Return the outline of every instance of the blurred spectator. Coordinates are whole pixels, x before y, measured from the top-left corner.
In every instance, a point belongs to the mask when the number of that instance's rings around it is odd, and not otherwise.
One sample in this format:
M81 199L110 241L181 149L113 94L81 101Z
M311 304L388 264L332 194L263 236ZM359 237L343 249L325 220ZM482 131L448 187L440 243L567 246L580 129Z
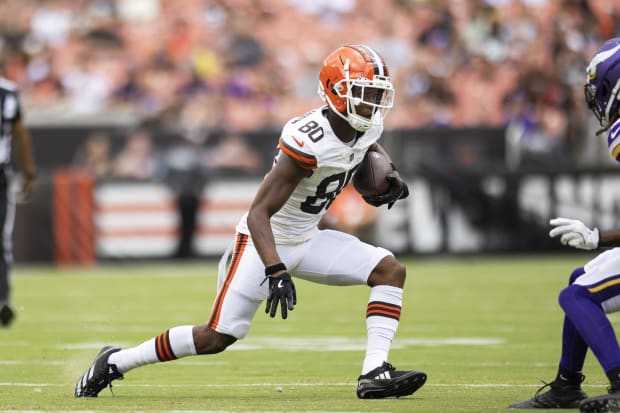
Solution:
M61 0L50 0L45 2L41 2L39 7L37 7L31 17L30 28L33 39L48 46L55 47L61 46L69 35L74 18L72 10L69 3Z
M200 134L189 133L183 135L167 149L164 158L167 171L166 179L176 193L181 229L180 240L174 257L187 259L195 256L192 247L201 192L206 182L206 176L203 169L202 160L204 151L203 145L208 136Z
M205 102L203 119L195 107L188 111L202 125L189 128L249 131L269 127L316 103L316 59L335 47L349 43L366 43L376 46L392 66L397 99L386 128L501 126L520 122L521 115L509 101L513 96L524 96L527 110L539 110L549 102L549 90L556 94L539 123L554 138L569 142L574 154L583 146L583 130L588 121L581 97L583 68L602 39L620 35L620 3L612 0L468 0L407 1L341 0L336 1L262 0L186 0L180 8L175 0L104 0L77 2L69 0L6 0L0 3L0 54L7 65L6 75L20 85L24 101L38 117L57 116L60 107L67 117L130 113L138 124L144 120L155 121L166 127L175 127L189 118L185 106ZM520 82L532 80L526 76L541 72L553 85L530 88L522 95ZM312 39L300 47L299 38Z
M110 150L110 136L104 132L97 131L88 136L78 149L72 163L72 167L78 171L88 173L96 179L108 178L112 169L112 164Z
M261 155L256 149L252 148L245 137L237 133L230 133L221 138L218 144L206 151L203 160L205 168L211 172L227 172L246 173L252 175L260 174L263 164Z
M163 178L163 171L161 163L157 155L154 150L152 137L150 133L147 129L136 129L130 133L126 139L124 146L116 157L113 164L112 173L113 177L127 178L145 180L158 180Z

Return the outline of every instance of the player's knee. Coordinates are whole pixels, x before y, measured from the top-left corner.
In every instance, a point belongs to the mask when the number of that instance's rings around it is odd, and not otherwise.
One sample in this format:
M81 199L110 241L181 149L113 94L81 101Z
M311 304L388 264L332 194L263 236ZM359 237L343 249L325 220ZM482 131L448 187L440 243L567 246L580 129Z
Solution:
M213 354L221 352L236 341L236 338L229 335L219 333L205 325L203 326L195 326L193 332L195 345L197 354Z
M570 310L573 304L579 301L584 300L592 300L592 295L586 287L580 285L572 284L560 291L558 299L560 305L564 311Z
M574 287L575 286L571 284L570 286L565 288L561 290L558 296L558 302L561 308L566 309L567 306L572 302L574 302L576 292Z
M395 259L393 256L389 255L380 261L371 274L368 280L368 285L372 287L378 285L388 285L403 288L406 276L406 270L405 266Z

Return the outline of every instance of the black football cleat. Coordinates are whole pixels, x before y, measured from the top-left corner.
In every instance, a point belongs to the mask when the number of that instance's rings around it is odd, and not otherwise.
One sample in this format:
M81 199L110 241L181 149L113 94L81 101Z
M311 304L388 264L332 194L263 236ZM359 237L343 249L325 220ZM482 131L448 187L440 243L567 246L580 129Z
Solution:
M620 389L610 389L608 394L585 399L579 404L580 413L597 413L620 412Z
M75 397L97 397L101 390L108 386L112 388L111 381L118 379L123 379L124 377L118 370L116 366L108 363L108 359L111 354L121 350L122 349L110 346L105 346L100 351L92 365L77 382L75 388Z
M15 313L13 309L7 304L4 304L0 309L0 326L4 327L8 327L13 321L15 317Z
M564 383L554 381L550 383L544 383L542 387L538 389L533 398L528 400L511 404L509 407L517 409L575 409L579 408L580 402L587 398L586 392L582 391L580 385L571 385ZM543 392L548 387L549 391ZM581 381L585 378L583 375Z
M383 364L366 374L359 376L357 387L357 396L361 399L370 399L407 396L412 394L424 385L427 379L426 373L419 371L397 371L391 364L384 362Z

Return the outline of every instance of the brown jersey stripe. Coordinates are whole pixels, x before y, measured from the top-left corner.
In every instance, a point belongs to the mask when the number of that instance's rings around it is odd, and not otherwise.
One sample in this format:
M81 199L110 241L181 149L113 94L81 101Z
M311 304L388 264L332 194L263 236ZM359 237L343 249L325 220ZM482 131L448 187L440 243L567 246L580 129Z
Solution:
M304 153L299 151L295 148L289 145L280 138L279 148L285 153L291 157L296 160L303 169L315 169L317 166L317 161L315 157Z
M207 324L211 329L215 330L217 327L221 313L224 298L233 279L237 269L240 259L247 244L248 236L237 232L237 239L228 272L224 284L221 288L214 303L211 316Z

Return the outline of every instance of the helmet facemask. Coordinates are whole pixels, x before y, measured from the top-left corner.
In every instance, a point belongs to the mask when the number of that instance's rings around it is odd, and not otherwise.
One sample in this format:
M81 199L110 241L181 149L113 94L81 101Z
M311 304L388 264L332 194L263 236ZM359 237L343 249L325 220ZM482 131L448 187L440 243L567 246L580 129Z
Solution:
M388 111L393 105L394 89L388 77L376 75L372 80L361 78L349 81L344 95L347 103L347 119L353 128L359 131L366 131L373 125L381 125Z

